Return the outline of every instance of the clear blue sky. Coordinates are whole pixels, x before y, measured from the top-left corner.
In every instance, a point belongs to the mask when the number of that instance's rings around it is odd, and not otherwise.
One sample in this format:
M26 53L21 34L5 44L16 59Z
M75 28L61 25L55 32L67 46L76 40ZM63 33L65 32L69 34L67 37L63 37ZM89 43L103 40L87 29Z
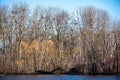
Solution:
M32 9L36 6L39 5L43 7L48 7L50 6L55 7L59 7L66 10L71 13L72 12L76 11L76 9L77 9L82 6L82 7L87 6L91 6L91 5L96 7L97 8L107 10L109 14L110 14L112 18L120 19L120 0L14 0L16 2L25 2L29 5L30 9ZM13 0L4 0L0 0L1 4L6 4L10 6L13 4Z

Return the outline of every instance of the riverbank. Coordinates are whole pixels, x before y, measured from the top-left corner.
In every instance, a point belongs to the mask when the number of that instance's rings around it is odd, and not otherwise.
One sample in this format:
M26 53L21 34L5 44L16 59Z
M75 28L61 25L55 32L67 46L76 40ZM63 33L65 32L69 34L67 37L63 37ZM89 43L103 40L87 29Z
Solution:
M58 75L64 74L67 75L120 75L120 72L110 72L112 71L105 72L91 71L92 72L88 71L90 72L85 72L83 69L81 72L81 69L77 68L74 67L68 70L68 71L61 69L63 68L57 67L59 68L56 68L51 71L35 70L37 71L26 73L28 72L10 72L12 73L8 72L0 73L0 75L55 75L53 74Z
M70 72L60 73L56 73L48 72L44 71L44 72L30 73L0 73L0 76L13 75L120 75L120 72L119 74L115 73L105 73L107 74L103 73L98 73L94 74L88 73L78 73Z

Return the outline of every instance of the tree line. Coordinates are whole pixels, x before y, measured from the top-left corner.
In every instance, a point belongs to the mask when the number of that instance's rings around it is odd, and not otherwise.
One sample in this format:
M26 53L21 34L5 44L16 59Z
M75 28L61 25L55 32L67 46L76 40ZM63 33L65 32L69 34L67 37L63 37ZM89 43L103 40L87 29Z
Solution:
M45 8L38 6L32 11L31 11L29 7L26 3L23 3L19 4L13 4L10 8L6 5L1 5L0 8L0 73L33 73L38 70L47 71L51 71L57 68L60 68L66 71L67 71L74 67L75 68L80 72L87 73L97 74L98 73L103 73L107 74L114 73L119 74L120 72L120 21L111 18L111 17L106 10L98 9L92 6L78 8L73 15L62 9L53 7Z

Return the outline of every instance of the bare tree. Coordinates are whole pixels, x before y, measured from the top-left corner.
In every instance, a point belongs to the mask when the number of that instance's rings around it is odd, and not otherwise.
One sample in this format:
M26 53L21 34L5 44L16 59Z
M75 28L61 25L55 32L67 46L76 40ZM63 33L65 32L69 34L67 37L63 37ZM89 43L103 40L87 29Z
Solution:
M61 9L57 8L51 8L53 7L48 8L36 7L33 12L29 14L29 9L27 5L28 4L23 3L19 4L15 3L11 8L4 6L0 6L0 72L3 73L31 73L35 72L39 70L44 71L51 71L57 74L56 70L60 70L65 71L72 70L72 68L76 68L78 72L97 74L98 73L103 73L108 74L115 73L119 74L120 60L120 56L119 52L120 46L120 24L118 20L115 23L115 20L111 20L111 18L107 12L107 11L99 9L96 8L91 6L78 9L77 14L72 16L67 12Z

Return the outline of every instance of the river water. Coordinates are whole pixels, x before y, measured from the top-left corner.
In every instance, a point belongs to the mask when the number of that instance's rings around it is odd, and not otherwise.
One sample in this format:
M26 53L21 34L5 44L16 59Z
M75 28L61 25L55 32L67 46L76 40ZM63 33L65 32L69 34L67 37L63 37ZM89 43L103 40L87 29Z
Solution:
M120 80L120 76L110 75L100 75L96 76L84 75L11 75L3 76L4 75L0 76L0 80Z

